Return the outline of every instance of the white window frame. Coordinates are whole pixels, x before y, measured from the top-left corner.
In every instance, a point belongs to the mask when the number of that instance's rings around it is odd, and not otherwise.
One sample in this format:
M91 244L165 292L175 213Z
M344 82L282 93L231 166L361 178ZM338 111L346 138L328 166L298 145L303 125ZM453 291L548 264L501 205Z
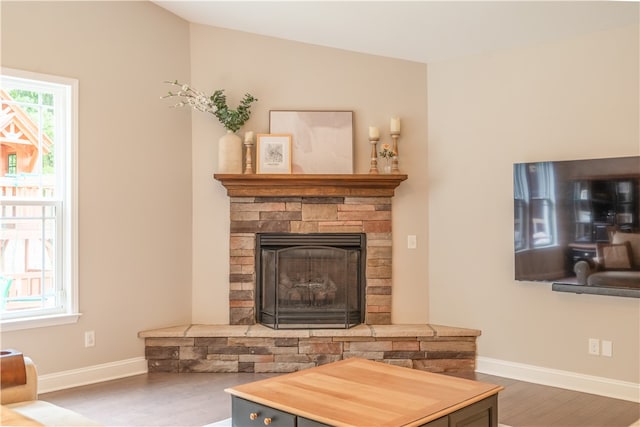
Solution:
M46 85L58 85L65 93L64 99L68 100L70 105L62 107L66 110L65 121L63 126L65 134L61 141L65 144L64 155L62 159L55 158L56 176L60 176L57 171L63 171L64 177L62 182L56 182L56 190L62 189L64 194L60 202L54 203L61 208L61 223L62 231L59 236L61 240L56 258L61 261L57 268L62 268L61 275L63 294L64 306L62 311L54 314L47 313L45 308L40 314L2 319L0 326L3 332L8 331L61 325L65 324L76 323L81 314L79 311L78 282L78 163L78 80L69 78L2 67L0 73L3 88L12 86L10 82L22 79L34 81L32 87L37 87L39 81ZM0 202L10 204L15 203L16 199L0 198ZM43 200L44 203L50 204L52 200Z
M535 163L522 163L514 165L514 225L519 227L517 230L514 226L514 236L515 252L531 251L559 246L557 226L557 211L555 189L556 184L555 173L552 168L550 175L543 175L544 185L549 188L545 193L546 197L531 197L532 177L529 168L537 168L544 167L549 162L539 162ZM551 236L551 240L546 243L535 243L534 238L535 231L533 210L542 204L543 218L543 225Z

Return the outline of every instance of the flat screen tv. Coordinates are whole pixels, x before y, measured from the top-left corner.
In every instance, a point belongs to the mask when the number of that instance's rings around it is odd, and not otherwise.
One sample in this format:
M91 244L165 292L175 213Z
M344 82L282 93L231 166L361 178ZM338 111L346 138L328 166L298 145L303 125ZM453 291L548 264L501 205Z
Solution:
M640 156L564 161L532 162L514 164L514 227L515 279L521 281L542 281L596 287L630 288L640 290ZM615 272L608 275L609 280L596 281L592 273ZM630 279L618 281L612 279L616 276ZM589 267L587 272L579 269L585 265Z

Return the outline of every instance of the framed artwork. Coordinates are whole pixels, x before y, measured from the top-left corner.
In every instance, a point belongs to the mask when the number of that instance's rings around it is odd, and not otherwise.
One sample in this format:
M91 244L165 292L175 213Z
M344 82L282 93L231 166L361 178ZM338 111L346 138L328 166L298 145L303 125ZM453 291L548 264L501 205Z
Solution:
M256 159L257 167L256 172L259 174L287 174L291 173L291 163L292 159L291 152L292 136L289 134L258 134L256 138Z
M292 172L298 174L353 174L353 111L303 111L271 110L270 115L270 133L284 133L292 135Z

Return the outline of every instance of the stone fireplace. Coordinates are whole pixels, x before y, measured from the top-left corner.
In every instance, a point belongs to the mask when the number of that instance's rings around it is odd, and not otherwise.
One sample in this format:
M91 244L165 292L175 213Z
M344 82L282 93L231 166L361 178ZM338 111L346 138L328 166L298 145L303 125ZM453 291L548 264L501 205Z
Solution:
M363 233L366 237L366 255L364 266L363 319L366 324L391 324L392 270L391 197L263 197L241 198L231 197L230 269L230 325L253 324L257 322L256 293L256 234L266 232L300 234L323 233Z
M264 233L284 233L294 235L306 235L322 233L335 235L361 233L366 244L364 248L361 313L359 315L365 324L391 324L392 273L392 198L395 188L408 177L404 175L215 175L225 187L230 198L230 248L229 305L231 325L248 325L258 323L259 309L257 305L256 235Z
M183 325L139 332L139 336L145 339L145 353L150 371L179 372L291 372L351 357L358 357L435 372L474 372L477 330L427 324L415 325L391 325L392 277L392 199L395 188L408 177L404 175L248 175L214 175L227 190L230 201L230 226L229 325ZM360 313L355 313L364 322L352 327L335 329L306 327L276 329L259 323L260 291L256 266L257 244L263 235L280 236L362 236L362 270ZM325 281L322 275L311 274L306 277L308 291L304 298L318 307L327 308L329 293L311 298L311 287ZM290 304L304 297L299 291L297 296L283 299L283 304ZM333 276L332 267L321 266L310 270L323 270ZM324 254L334 263L333 255Z

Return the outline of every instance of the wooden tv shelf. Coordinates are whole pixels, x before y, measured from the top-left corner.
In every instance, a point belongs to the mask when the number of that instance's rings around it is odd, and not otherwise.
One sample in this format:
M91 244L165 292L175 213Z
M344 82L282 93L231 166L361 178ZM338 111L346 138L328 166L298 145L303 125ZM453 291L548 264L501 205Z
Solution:
M291 197L295 196L322 197L340 197L344 196L361 197L390 197L394 195L395 190L408 176L404 174L214 174L214 178L219 181L226 188L228 197Z
M359 358L351 358L320 366L229 388L224 390L232 395L232 411L233 425L307 426L425 426L433 427L470 425L488 427L497 427L497 396L502 386L417 370Z

